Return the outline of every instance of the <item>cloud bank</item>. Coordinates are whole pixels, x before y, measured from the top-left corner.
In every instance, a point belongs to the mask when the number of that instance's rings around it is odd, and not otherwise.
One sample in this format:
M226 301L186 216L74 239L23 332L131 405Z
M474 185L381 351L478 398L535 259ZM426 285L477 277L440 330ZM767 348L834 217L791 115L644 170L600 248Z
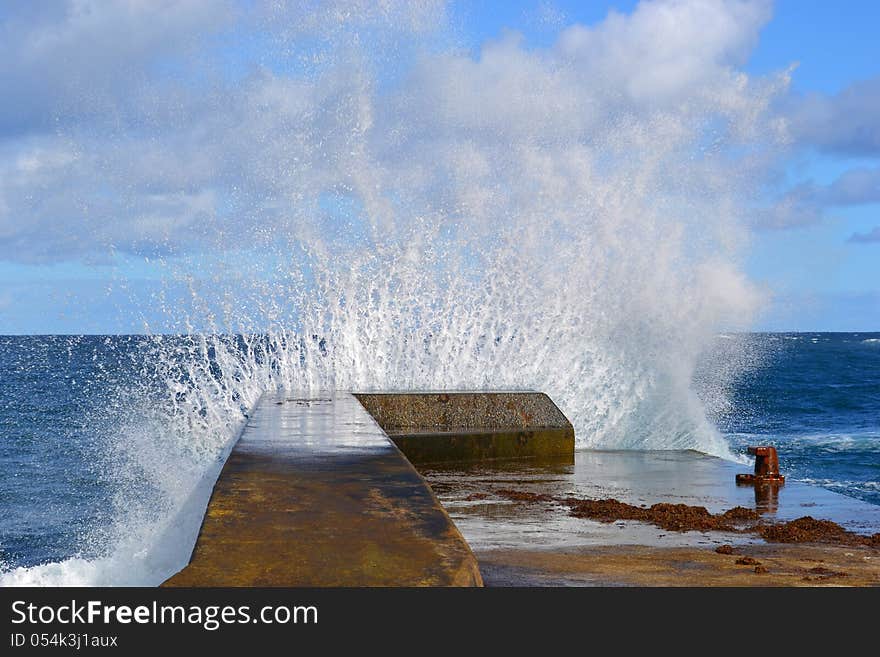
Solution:
M827 185L818 184L813 181L801 183L788 190L776 204L755 214L756 224L762 228L782 229L806 226L818 223L823 220L829 210L845 207L880 203L880 168L864 167L856 167L846 171Z
M0 85L10 90L0 111L0 257L25 263L77 259L121 251L145 255L229 248L229 236L273 228L304 233L320 229L328 198L351 198L377 223L393 221L392 204L406 197L410 213L443 214L483 231L512 213L530 210L525 195L552 195L559 186L577 185L631 160L651 159L651 150L692 149L694 130L702 135L699 176L683 161L667 174L684 195L703 185L703 196L751 183L774 155L760 145L782 140L786 121L767 112L770 99L786 86L784 76L753 80L739 70L771 13L767 2L707 0L643 2L629 15L613 13L597 25L564 28L553 47L534 50L515 34L485 45L476 57L453 47L423 47L447 40L446 9L440 3L258 3L253 11L223 0L197 0L187 3L71 0L46 6L15 2L0 23ZM751 152L729 163L724 148L747 143ZM545 171L526 186L519 185L525 161L531 171ZM582 157L588 151L603 153L600 159Z
M880 77L852 83L837 94L814 93L786 98L781 113L785 118L793 149L831 159L867 161L877 166L856 165L825 186L809 180L800 183L782 193L775 203L757 212L754 218L754 225L760 228L783 229L814 225L822 221L837 208L880 203ZM854 235L850 242L864 241Z
M835 95L821 94L811 94L798 98L790 110L793 133L799 141L828 153L849 156L880 156L880 76L851 84Z

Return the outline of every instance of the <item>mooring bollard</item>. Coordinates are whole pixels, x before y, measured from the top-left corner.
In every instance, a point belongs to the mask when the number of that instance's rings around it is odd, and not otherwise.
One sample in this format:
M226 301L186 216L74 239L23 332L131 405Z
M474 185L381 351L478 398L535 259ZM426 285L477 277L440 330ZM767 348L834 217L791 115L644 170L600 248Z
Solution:
M774 447L766 446L761 446L757 447L748 447L748 453L756 457L754 470L754 474L736 474L736 482L740 484L784 484L785 477L779 473L779 464L777 452Z

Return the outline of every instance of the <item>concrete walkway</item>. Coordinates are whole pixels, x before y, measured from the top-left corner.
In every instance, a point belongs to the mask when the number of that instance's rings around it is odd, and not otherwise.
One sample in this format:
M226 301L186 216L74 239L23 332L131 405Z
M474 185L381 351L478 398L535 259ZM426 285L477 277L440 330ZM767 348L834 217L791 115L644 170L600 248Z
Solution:
M482 584L475 557L428 485L352 394L336 392L325 396L266 395L256 408L217 480L189 566L165 582L165 586L466 586Z

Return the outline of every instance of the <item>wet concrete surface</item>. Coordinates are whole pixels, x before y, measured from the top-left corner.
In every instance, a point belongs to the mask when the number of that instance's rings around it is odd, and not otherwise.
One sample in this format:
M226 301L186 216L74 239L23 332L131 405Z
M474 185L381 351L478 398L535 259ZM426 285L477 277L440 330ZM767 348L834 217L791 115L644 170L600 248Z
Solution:
M660 502L705 506L713 514L738 506L756 509L764 520L790 520L808 515L836 522L852 531L868 534L880 531L880 507L809 485L791 481L776 490L776 497L735 483L735 474L750 467L690 451L578 451L573 465L546 460L426 465L420 469L474 550L513 547L538 547L627 544L681 546L760 542L759 538L742 534L726 535L716 532L668 532L648 524L624 521L609 524L570 516L568 507L550 502L545 504L521 503L493 494L493 490L516 490L553 496L589 499L615 499L635 505L649 505Z
M344 392L316 397L282 394L262 398L217 480L189 566L167 581L165 586L376 586L481 585L481 578L472 552L423 479L353 396Z
M635 505L666 503L704 506L714 514L739 506L757 510L762 521L788 521L808 515L837 522L848 530L870 535L880 530L880 507L791 480L773 492L735 484L735 474L751 469L749 465L734 463L689 451L576 451L574 464L550 460L516 461L464 464L437 464L420 468L477 556L486 586L654 586L799 586L880 585L880 551L870 548L817 545L768 544L754 534L663 530L651 524L632 521L606 523L572 516L568 506L551 501L540 503L513 500L502 491L515 491L558 498L615 499ZM714 552L720 545L729 545L740 555L756 553L767 573L737 565L735 559ZM848 574L834 577L808 572L812 567Z

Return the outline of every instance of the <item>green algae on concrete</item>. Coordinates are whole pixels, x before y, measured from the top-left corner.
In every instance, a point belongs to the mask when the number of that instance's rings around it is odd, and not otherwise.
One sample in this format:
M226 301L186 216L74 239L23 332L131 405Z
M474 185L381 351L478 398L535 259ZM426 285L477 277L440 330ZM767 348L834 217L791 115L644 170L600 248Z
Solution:
M425 481L350 394L337 393L319 398L279 395L263 397L218 477L189 566L165 582L165 586L475 586L483 584L473 554Z
M573 463L575 438L572 425L547 395L536 392L407 392L403 393L355 393L356 397L405 455L415 463L520 458L566 458Z

